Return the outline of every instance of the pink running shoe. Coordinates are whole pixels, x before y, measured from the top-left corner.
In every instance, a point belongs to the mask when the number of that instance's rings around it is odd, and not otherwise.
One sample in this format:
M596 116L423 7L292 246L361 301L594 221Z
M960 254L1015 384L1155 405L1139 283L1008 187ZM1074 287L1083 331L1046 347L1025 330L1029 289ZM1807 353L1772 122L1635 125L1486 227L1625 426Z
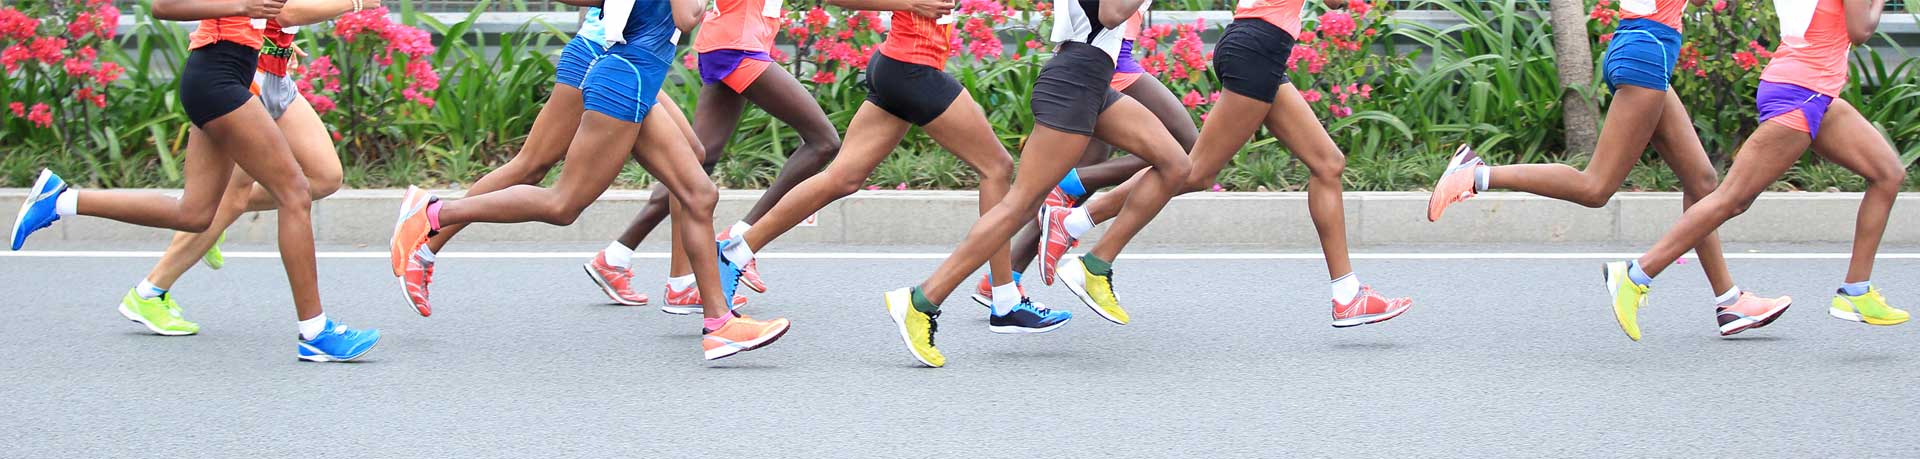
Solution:
M1333 303L1332 311L1333 321L1332 326L1342 328L1381 322L1394 318L1411 308L1412 300L1405 298L1386 298L1367 286L1362 286L1357 296L1348 304Z
M675 291L669 283L665 289L667 299L660 309L665 313L677 315L697 314L703 312L704 304L696 283L688 286L685 290ZM732 299L731 309L738 309L747 303L747 298L737 294Z
M1039 252L1041 256L1039 267L1042 280L1046 285L1052 285L1055 278L1055 268L1062 256L1078 242L1075 238L1069 235L1064 225L1065 219L1073 209L1061 207L1042 207L1038 217L1044 237L1040 239Z
M433 277L434 262L425 260L417 251L407 258L401 278L405 295L409 303L421 317L428 317L431 313L431 308L429 302L429 286Z
M1768 325L1791 306L1791 297L1765 298L1744 291L1732 306L1716 308L1721 336L1728 336L1740 333L1749 329L1760 328Z
M1486 166L1468 145L1461 145L1450 160L1441 177L1434 187L1428 206L1428 218L1430 222L1437 222L1447 207L1477 195L1475 180L1476 169Z
M602 291L615 303L628 306L644 306L649 303L649 299L646 295L638 293L632 290L631 285L633 274L629 269L611 265L606 262L604 250L583 266L586 273Z

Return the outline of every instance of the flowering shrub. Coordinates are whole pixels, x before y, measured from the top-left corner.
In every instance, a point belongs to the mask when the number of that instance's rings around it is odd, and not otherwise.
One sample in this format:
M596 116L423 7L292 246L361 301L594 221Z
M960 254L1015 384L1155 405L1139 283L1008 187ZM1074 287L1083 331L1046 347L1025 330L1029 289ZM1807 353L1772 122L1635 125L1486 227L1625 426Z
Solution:
M435 52L431 34L423 30L391 21L387 7L381 7L345 14L307 36L316 37L316 57L297 70L296 84L301 93L331 127L353 135L339 136L354 142L375 140L370 131L399 122L415 111L431 110L437 103L432 94L440 88L440 77L429 57Z
M1771 0L1716 0L1705 6L1690 6L1683 17L1683 44L1676 65L1673 88L1688 105L1706 150L1722 162L1737 149L1741 140L1757 126L1757 113L1753 101L1760 74L1771 55L1770 49L1779 32ZM1589 29L1598 42L1593 49L1597 63L1602 56L1621 15L1618 4L1610 0L1596 0L1590 15Z
M100 61L99 54L102 46L112 44L118 24L119 10L107 0L88 0L84 2L22 2L19 8L0 5L0 103L5 103L9 109L0 115L0 123L24 122L33 128L44 130L60 145L75 140L66 121L86 122L101 115L98 111L107 107L109 87L125 73L120 63ZM75 146L99 146L87 139L87 143Z

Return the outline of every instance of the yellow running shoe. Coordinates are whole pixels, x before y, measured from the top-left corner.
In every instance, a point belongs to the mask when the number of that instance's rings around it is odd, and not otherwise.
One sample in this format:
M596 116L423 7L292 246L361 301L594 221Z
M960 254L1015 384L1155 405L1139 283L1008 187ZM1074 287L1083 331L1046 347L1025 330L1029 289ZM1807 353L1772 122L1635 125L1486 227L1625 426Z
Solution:
M119 313L129 320L141 324L152 332L164 336L181 336L197 334L200 329L198 324L184 320L179 306L167 295L149 299L140 297L135 290L129 290L118 309Z
M218 238L215 243L203 256L203 261L210 269L219 270L224 266L224 256L220 246L224 243L225 237L224 231Z
M1069 289L1073 293L1099 316L1116 324L1125 325L1129 323L1131 317L1119 304L1112 288L1112 273L1101 275L1091 273L1080 256L1064 258L1056 269L1056 277L1062 280Z
M1603 273L1607 289L1612 296L1614 316L1622 329L1631 340L1639 341L1642 335L1637 319L1637 311L1644 305L1649 287L1633 283L1628 274L1628 263L1623 261L1606 263Z
M930 315L913 308L911 288L901 288L884 294L884 302L888 312L909 350L917 360L930 367L942 367L945 363L945 357L934 345L934 335L937 331L938 310Z
M1895 308L1888 304L1877 288L1871 288L1867 293L1857 296L1850 296L1838 292L1831 302L1830 314L1836 318L1873 325L1887 326L1900 324L1908 321L1910 317L1907 311Z

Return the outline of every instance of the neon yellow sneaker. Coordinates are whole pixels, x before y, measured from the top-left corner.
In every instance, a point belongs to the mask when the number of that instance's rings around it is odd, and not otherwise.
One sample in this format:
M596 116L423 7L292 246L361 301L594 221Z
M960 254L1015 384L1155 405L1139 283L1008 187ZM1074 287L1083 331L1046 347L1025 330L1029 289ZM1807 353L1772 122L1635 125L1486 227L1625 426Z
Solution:
M200 329L198 324L184 320L181 316L181 308L167 295L150 299L141 298L135 291L130 289L118 309L123 316L130 320L141 324L154 333L166 336L180 336L197 334Z
M226 236L223 232L218 238L215 243L203 256L203 261L210 269L219 270L224 266L224 258L221 248Z
M884 294L884 302L888 313L894 322L909 350L917 360L930 367L942 367L945 363L944 355L934 346L934 335L937 331L937 311L929 315L913 308L911 288L901 288Z
M1117 324L1126 325L1130 320L1129 314L1120 306L1112 288L1112 273L1101 275L1091 273L1080 255L1062 260L1055 271L1056 278L1062 280L1072 293L1097 314L1103 318Z
M1628 274L1628 263L1623 261L1607 262L1603 271L1606 287L1612 296L1614 316L1621 328L1631 340L1639 341L1642 335L1637 319L1637 311L1644 305L1649 287L1632 282Z
M1877 287L1871 288L1865 295L1849 296L1838 292L1831 302L1830 313L1834 317L1855 322L1885 326L1896 325L1909 321L1909 312L1889 306Z

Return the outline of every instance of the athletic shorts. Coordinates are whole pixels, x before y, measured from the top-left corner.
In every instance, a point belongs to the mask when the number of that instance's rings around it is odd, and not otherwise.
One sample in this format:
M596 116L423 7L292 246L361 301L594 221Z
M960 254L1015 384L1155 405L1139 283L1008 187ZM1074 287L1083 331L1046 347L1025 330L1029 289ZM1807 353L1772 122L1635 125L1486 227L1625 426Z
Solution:
M1770 82L1762 80L1759 85L1756 96L1760 122L1774 122L1802 132L1808 133L1810 138L1817 138L1820 123L1833 100L1831 97L1795 84Z
M564 47L556 67L556 83L581 89L586 75L594 60L605 52L603 46L596 40L576 36Z
M1124 91L1144 75L1145 70L1132 55L1133 40L1123 40L1118 54L1114 76L1110 82L1110 86L1117 91Z
M585 109L601 113L614 118L633 123L640 123L656 103L656 98L668 71L668 64L642 52L625 53L621 51L626 45L617 45L596 59L586 74L582 88Z
M771 65L772 57L766 52L761 52L734 50L717 50L698 54L699 72L703 83L707 85L723 83L736 93L742 93Z
M1629 85L1664 91L1668 89L1681 46L1681 34L1665 24L1649 19L1637 18L1620 21L1603 59L1603 78L1611 90L1617 91L1619 85Z
M181 104L189 119L195 126L204 128L207 124L241 107L253 96L250 89L259 53L257 49L229 41L219 41L191 50L178 80L180 84L179 93Z
M961 94L964 88L951 76L934 67L895 60L877 51L871 57L865 84L868 90L867 101L896 117L919 126L924 126L941 116Z
M1216 46L1214 58L1215 71L1227 91L1271 104L1280 86L1290 82L1287 73L1287 62L1296 43L1295 37L1265 20L1257 18L1237 19L1228 26Z
M256 70L250 92L259 98L273 119L278 120L284 115L292 103L300 96L294 79L290 76L280 76Z
M1031 108L1036 122L1056 130L1079 135L1092 136L1102 112L1123 97L1110 86L1114 62L1104 51L1087 43L1070 41L1061 44L1053 56L1042 68L1034 84L1031 99Z

